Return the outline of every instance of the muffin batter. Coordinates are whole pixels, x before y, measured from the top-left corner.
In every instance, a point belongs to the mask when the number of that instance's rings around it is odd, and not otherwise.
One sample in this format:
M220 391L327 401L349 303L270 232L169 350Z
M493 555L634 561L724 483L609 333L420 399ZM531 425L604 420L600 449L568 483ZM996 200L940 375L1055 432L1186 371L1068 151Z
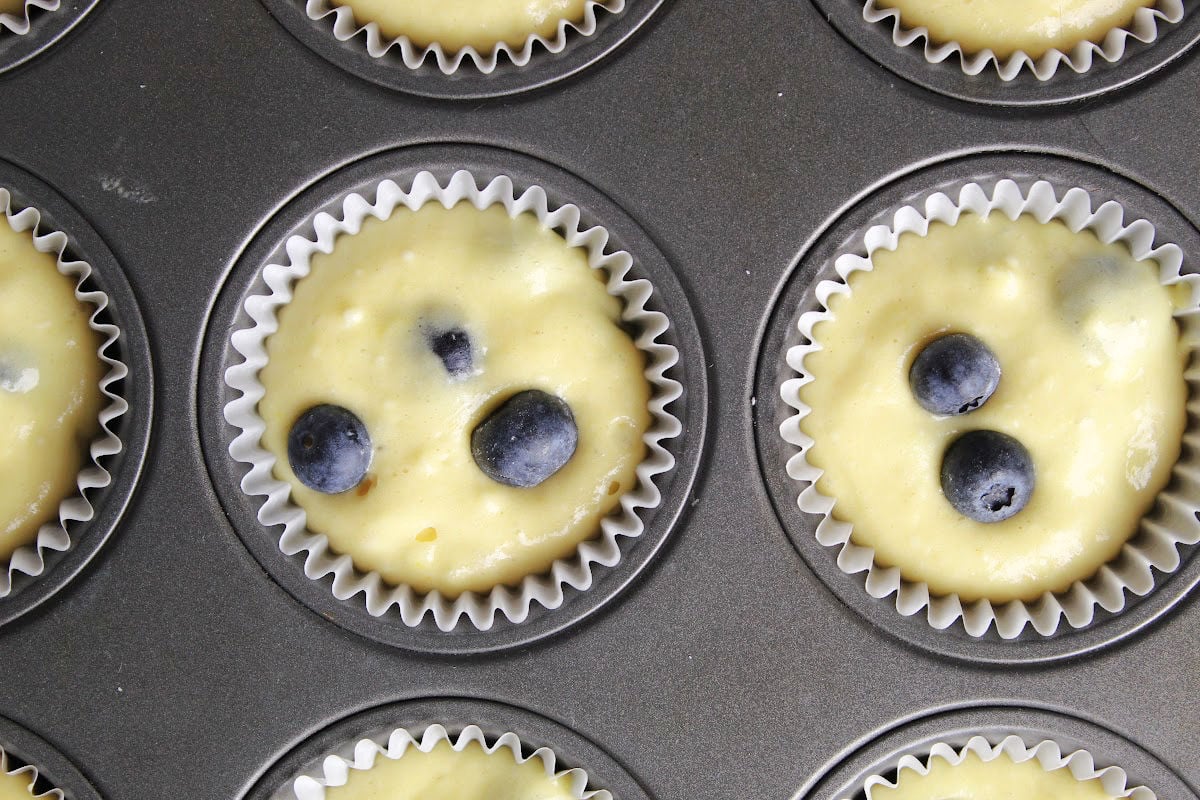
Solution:
M935 43L958 42L968 54L990 49L1001 58L1007 58L1018 50L1037 58L1053 48L1067 53L1082 41L1101 42L1111 29L1128 26L1138 8L1154 6L1155 0L1017 0L876 0L878 7L899 10L902 25L909 29L925 27Z
M0 0L0 13L8 13L20 16L24 14L26 0Z
M370 216L358 234L338 237L333 253L313 256L311 274L296 283L294 299L280 311L278 332L267 340L269 363L258 376L266 390L258 409L266 424L262 445L276 456L275 476L291 485L293 500L306 511L308 529L327 535L333 551L350 555L359 570L377 572L389 583L452 597L469 590L482 592L541 573L599 531L599 522L636 483L635 469L644 457L650 390L644 375L644 357L618 323L623 305L605 289L605 274L590 267L586 255L527 213L512 219L500 205L480 211L465 201L448 210L432 200L415 212L400 206L386 222ZM526 388L541 390L568 402L579 430L578 449L562 469L534 488L513 488L486 477L472 457L471 432L494 408ZM340 404L361 418L375 447L369 474L357 488L340 494L322 494L304 486L290 469L287 453L288 430L304 411L320 403ZM465 374L453 375L430 349L425 334L429 327L461 327L471 338L475 360Z
M90 443L99 430L101 363L97 354L100 341L87 323L91 312L74 297L74 281L58 272L55 256L35 250L31 232L17 233L0 215L0 476L0 564L6 561L18 547L34 542L40 525L56 519L60 501L77 491L77 476Z
M1049 772L1034 758L1017 764L1004 753L985 763L975 752L969 752L960 764L954 765L941 758L931 758L927 776L910 769L900 770L896 787L876 786L869 791L871 800L1027 800L1112 800L1099 779L1079 781L1066 766Z
M553 40L562 20L574 23L582 21L588 0L402 0L338 0L336 4L350 8L359 24L376 23L384 35L393 39L405 36L420 48L438 44L449 53L471 47L481 52L490 52L498 43L520 49L533 34Z
M24 772L17 774L9 774L0 770L0 800L29 800L33 795L32 791L34 780L32 773Z
M441 741L427 754L411 746L396 760L379 754L370 770L350 770L346 785L325 789L325 800L572 800L575 796L571 791L571 778L565 775L557 778L547 776L543 762L535 757L519 765L510 749L502 747L489 755L477 741L456 752L447 741Z
M954 227L935 222L926 237L904 233L896 250L873 253L874 271L850 274L851 294L830 297L834 318L817 324L813 335L823 349L805 357L805 370L815 378L800 390L800 399L813 409L800 426L815 441L806 458L824 472L817 489L835 500L834 517L852 523L852 541L874 549L878 565L898 568L905 579L927 583L935 595L956 593L965 600L1031 600L1089 577L1118 553L1167 481L1180 452L1187 392L1183 371L1187 356L1172 315L1187 299L1160 284L1154 262L1134 260L1121 245L1104 245L1090 232L1072 233L1060 222L1041 223L1026 215L1014 222L997 212L985 219L967 214ZM1027 508L1007 520L983 525L957 513L942 494L939 473L946 446L962 432L988 428L1016 438L1030 451L1037 481ZM907 383L910 365L924 343L946 332L966 332L984 341L998 359L1003 373L995 393L980 409L962 416L938 417L921 408Z

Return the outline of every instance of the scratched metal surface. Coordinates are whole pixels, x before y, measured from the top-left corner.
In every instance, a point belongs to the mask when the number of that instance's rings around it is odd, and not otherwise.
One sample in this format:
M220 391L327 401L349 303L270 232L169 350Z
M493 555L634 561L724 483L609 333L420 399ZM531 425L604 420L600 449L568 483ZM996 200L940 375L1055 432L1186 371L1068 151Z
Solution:
M1172 205L1194 226L1200 219L1200 61L1194 51L1118 94L1059 109L990 110L921 90L865 57L803 0L668 1L627 43L577 76L532 94L458 103L414 99L346 74L296 40L256 1L105 0L53 47L0 78L0 156L56 188L98 232L124 269L144 316L155 375L153 429L139 487L111 539L82 573L36 610L0 628L0 716L36 733L76 767L106 800L242 798L275 762L336 721L390 702L448 697L486 698L533 712L595 744L652 798L787 798L806 787L827 800L859 765L929 733L937 712L966 707L971 726L1057 731L1065 740L1085 739L1172 799L1194 800L1200 787L1200 604L1195 593L1145 631L1098 652L1042 666L988 666L930 654L870 624L829 592L786 537L761 478L751 410L759 346L774 299L808 240L843 208L918 166L985 148L1041 149L1111 166ZM223 277L253 234L296 192L337 168L394 147L450 141L477 143L535 156L582 179L628 213L666 256L686 293L709 357L706 452L684 519L644 572L609 605L568 630L523 648L467 657L418 655L353 634L313 613L267 575L236 534L212 483L197 439L202 417L220 412L197 401L201 343Z

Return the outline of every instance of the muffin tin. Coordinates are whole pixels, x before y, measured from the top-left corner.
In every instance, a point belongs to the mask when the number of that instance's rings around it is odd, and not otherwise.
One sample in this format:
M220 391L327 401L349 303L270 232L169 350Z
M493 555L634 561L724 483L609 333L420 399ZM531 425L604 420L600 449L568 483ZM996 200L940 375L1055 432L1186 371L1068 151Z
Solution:
M819 0L633 2L608 31L487 89L422 74L436 92L346 69L289 21L298 1L185 3L100 2L59 42L50 23L19 45L45 51L0 75L0 102L7 120L0 155L39 195L92 259L106 245L131 287L125 307L146 324L125 323L132 369L121 479L138 488L105 499L113 527L43 601L0 620L0 743L43 767L79 800L263 798L319 755L370 728L440 723L514 729L526 741L547 744L622 798L847 798L891 756L933 742L1019 730L1083 747L1171 800L1200 797L1199 610L1194 547L1168 582L1124 613L1070 636L1003 644L920 627L842 586L794 527L794 498L779 494L776 367L784 330L823 254L888 205L989 168L1034 176L1060 167L1090 190L1120 194L1182 246L1200 236L1200 76L1194 15L1128 64L1168 61L1126 89L1013 86L1020 108L997 110L986 88L959 88L979 102L958 101L900 78L845 40ZM304 216L383 170L450 169L460 161L545 182L615 232L664 293L683 355L685 399L674 411L686 423L662 524L604 581L557 610L461 644L433 631L397 631L362 620L320 586L323 602L273 563L281 557L246 525L221 413L221 343L257 265ZM53 747L22 750L32 731Z

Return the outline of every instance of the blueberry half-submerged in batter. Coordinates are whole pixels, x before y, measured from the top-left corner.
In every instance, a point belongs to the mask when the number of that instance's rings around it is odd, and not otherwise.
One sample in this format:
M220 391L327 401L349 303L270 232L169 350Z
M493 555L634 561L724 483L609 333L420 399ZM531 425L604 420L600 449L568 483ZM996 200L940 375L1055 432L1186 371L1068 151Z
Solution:
M465 330L458 328L429 328L424 331L425 340L430 349L441 361L448 374L456 378L470 374L473 368L474 359L471 339Z
M497 408L473 430L471 438L472 454L477 465L489 478L507 486L529 488L539 485L560 470L572 458L578 443L578 430L569 405L560 398L538 390L527 390L514 395Z
M307 487L324 494L339 494L358 486L365 476L370 465L373 453L371 440L365 425L354 413L340 406L329 404L321 404L308 409L294 423L288 436L288 457L291 468L299 480Z
M959 513L973 520L984 523L999 522L1014 516L1026 506L1034 490L1035 474L1032 460L1026 448L1013 437L992 430L976 430L964 434L953 441L944 454L941 470L941 484L945 497Z
M954 416L968 413L982 406L994 393L999 383L1001 372L999 362L986 345L976 337L961 333L945 335L927 344L915 358L909 372L910 386L919 404L929 412L944 416Z

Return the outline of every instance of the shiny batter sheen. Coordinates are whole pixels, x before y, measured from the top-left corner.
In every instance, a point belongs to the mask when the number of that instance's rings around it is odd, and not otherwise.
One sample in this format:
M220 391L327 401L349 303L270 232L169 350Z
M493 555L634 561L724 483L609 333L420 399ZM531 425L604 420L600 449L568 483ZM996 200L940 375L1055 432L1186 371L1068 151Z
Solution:
M1137 9L1154 5L1154 0L981 0L876 0L879 7L898 9L904 28L926 27L936 43L958 42L968 54L990 49L1003 59L1021 50L1036 58L1053 49L1068 52L1082 41L1101 43L1110 30L1129 25Z
M928 776L909 769L900 771L896 787L877 786L871 789L871 800L1112 800L1099 779L1079 781L1066 766L1049 772L1034 758L1017 764L1004 753L987 763L971 751L958 766L940 758L931 758Z
M34 780L31 773L23 772L19 774L9 774L5 772L0 772L0 800L29 800L33 796L32 791Z
M805 358L806 371L816 377L799 395L813 410L800 425L816 442L807 459L825 472L817 489L836 500L835 517L853 523L852 541L875 549L877 564L897 567L908 580L926 582L935 594L957 593L964 599L1031 600L1089 577L1117 554L1168 479L1180 452L1187 392L1182 372L1187 356L1172 314L1187 298L1159 284L1155 262L1134 260L1121 245L1102 245L1091 232L1072 233L1058 221L1042 224L1025 215L1014 222L996 212L986 220L970 214L953 227L935 222L925 238L906 232L895 251L874 253L875 270L850 275L851 295L831 297L835 318L817 324L813 336L824 349ZM942 495L939 472L945 448L958 434L973 429L993 429L1016 437L1031 453L1037 481L1028 507L1006 521L984 525L958 514ZM924 343L948 331L978 336L997 355L1003 373L997 391L981 409L962 416L939 418L920 408L907 382L910 365Z
M307 512L309 529L327 535L333 550L350 555L359 569L377 572L390 582L454 597L466 590L483 591L539 573L598 533L599 522L636 483L635 469L644 457L649 395L642 354L618 324L622 304L605 289L603 272L589 267L586 255L527 213L511 219L500 205L480 211L464 202L449 210L432 201L416 212L401 207L385 222L370 217L358 235L338 237L333 254L313 257L311 274L296 284L295 299L280 312L278 333L268 339L269 364L259 374L266 391L258 409L266 422L264 446L277 456L276 476L292 485L293 499ZM492 481L480 471L471 454L470 433L490 411L518 391L533 388L559 396L571 406L579 432L578 450L562 469L536 488L512 488ZM287 464L286 441L291 424L305 409L322 402L342 405L362 418L376 447L370 475L358 489L326 496L302 486ZM476 371L464 379L452 379L424 341L423 322L465 327L476 346Z
M537 758L518 764L511 750L503 747L489 755L478 742L471 742L462 751L456 751L445 741L441 741L428 754L410 746L397 760L379 754L370 770L351 770L345 786L326 788L325 800L571 800L576 796L570 791L571 779L565 775L557 778L548 776L543 762Z
M456 52L470 46L481 52L489 52L498 44L503 43L519 49L532 34L552 39L556 36L560 21L579 23L583 18L588 0L336 0L336 4L350 8L359 24L376 23L383 34L391 38L405 36L421 47L439 44L448 52Z
M92 309L79 304L74 295L74 280L57 272L55 256L36 251L31 232L16 233L0 215L0 476L0 565L19 547L33 542L41 524L56 519L60 501L77 491L77 477L90 443L99 430L101 363L97 355L99 341L87 323Z

